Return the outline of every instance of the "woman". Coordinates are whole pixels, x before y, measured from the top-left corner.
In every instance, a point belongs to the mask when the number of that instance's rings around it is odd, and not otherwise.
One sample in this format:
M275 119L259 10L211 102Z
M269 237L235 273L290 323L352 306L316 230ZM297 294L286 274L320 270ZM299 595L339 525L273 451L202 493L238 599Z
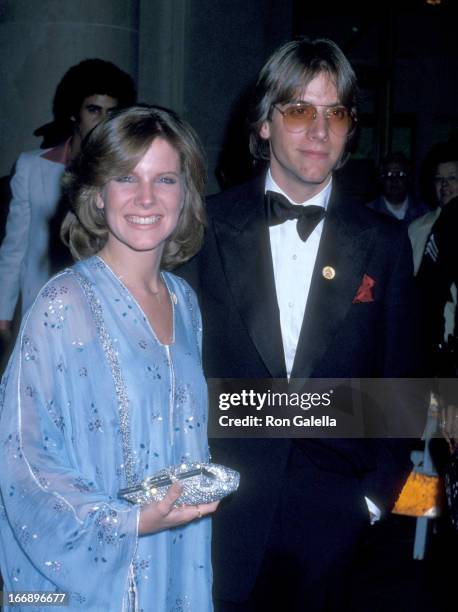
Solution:
M64 191L74 212L67 215L63 230L78 264L54 277L43 289L23 321L21 332L3 381L0 448L2 465L0 481L2 499L0 560L6 591L54 591L70 593L70 609L94 610L211 611L210 522L204 516L214 511L217 504L173 508L181 488L174 484L163 501L139 507L117 499L118 491L165 467L182 462L207 460L206 421L206 389L200 363L200 315L195 296L186 282L160 269L170 268L192 256L200 247L204 218L201 196L204 184L204 166L199 144L191 129L170 112L155 107L132 107L101 123L86 139L81 153L64 179Z

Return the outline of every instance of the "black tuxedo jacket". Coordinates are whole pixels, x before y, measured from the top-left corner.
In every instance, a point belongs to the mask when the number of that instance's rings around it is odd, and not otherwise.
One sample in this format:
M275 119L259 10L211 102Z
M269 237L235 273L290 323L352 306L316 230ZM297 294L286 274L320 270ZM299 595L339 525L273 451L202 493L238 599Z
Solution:
M414 295L410 244L405 231L396 221L382 218L360 204L347 200L333 188L321 239L291 378L401 377L414 375L416 359L413 343L412 311ZM256 180L210 198L208 204L208 224L203 249L180 271L197 290L203 317L203 363L208 378L283 378L286 374L268 228L264 207L263 180ZM215 581L216 595L224 599L242 599L252 588L262 557L291 447L289 439L220 439L211 441L212 459L241 471L241 488L216 514L214 519ZM362 481L361 498L365 494L386 510L390 508L401 485L409 462L405 446L388 440L322 439L302 441L302 449L323 473L323 478L332 478L333 473L354 475ZM352 303L365 273L375 281L373 302ZM328 280L323 277L322 268L331 265L336 271L335 279Z

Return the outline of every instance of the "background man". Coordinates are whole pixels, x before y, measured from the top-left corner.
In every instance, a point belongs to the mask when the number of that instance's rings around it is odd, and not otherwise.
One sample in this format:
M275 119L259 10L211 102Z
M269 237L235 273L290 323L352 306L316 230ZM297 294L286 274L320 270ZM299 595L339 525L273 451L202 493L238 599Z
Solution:
M402 152L395 152L386 156L381 164L379 176L381 192L380 196L372 202L368 203L368 207L380 213L391 216L407 224L411 223L414 219L424 214L428 211L428 207L420 201L418 201L409 193L410 181L410 173L409 162Z
M355 129L357 88L354 72L339 48L332 41L301 39L281 46L262 68L255 90L251 116L251 152L257 158L269 160L268 174L210 199L208 208L209 224L204 248L184 272L199 292L204 328L203 361L208 378L401 377L415 363L412 348L412 271L410 245L402 227L347 199L336 187L332 172L343 164ZM357 539L369 522L369 507L374 513L389 511L402 484L409 456L403 447L385 440L313 439L222 439L212 441L213 459L241 470L241 487L215 519L213 537L216 610L311 611L345 609L346 577Z
M36 131L37 135L43 135L46 143L60 143L50 149L25 152L19 157L11 184L12 198L7 219L6 234L0 249L0 335L7 340L19 295L22 299L22 315L29 308L39 290L48 279L51 272L50 252L52 241L59 240L57 223L50 225L56 213L60 195L60 180L65 167L79 152L81 142L87 133L91 130L113 109L134 104L136 96L135 87L131 77L110 62L98 59L88 59L70 68L57 87L53 105L54 121ZM52 249L54 253L60 249Z

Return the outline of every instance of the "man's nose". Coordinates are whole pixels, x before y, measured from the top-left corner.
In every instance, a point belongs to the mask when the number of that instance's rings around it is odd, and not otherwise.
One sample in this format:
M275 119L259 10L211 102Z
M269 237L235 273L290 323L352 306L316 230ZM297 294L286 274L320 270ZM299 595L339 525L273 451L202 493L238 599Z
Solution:
M329 125L328 120L322 112L317 111L314 116L311 122L307 131L308 136L314 139L323 140L327 139L329 134Z

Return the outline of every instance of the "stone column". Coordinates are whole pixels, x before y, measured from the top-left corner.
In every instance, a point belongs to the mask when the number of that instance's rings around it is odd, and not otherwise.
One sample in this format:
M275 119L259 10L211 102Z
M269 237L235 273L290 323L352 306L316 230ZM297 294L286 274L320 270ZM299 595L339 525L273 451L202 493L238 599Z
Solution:
M231 139L231 158L245 157L234 162L250 163L246 145L241 136L244 110L239 110L240 103L244 101L248 87L269 55L276 47L290 39L292 34L292 0L141 0L139 98L145 102L158 104L172 108L185 117L197 131L206 149L209 168L209 193L219 190L214 171L220 162L223 149ZM240 134L240 147L233 139Z
M181 115L184 110L184 86L186 78L185 72L187 37L188 6L189 0L140 0L140 33L139 56L139 77L138 88L139 100L146 103L158 105L173 109Z

